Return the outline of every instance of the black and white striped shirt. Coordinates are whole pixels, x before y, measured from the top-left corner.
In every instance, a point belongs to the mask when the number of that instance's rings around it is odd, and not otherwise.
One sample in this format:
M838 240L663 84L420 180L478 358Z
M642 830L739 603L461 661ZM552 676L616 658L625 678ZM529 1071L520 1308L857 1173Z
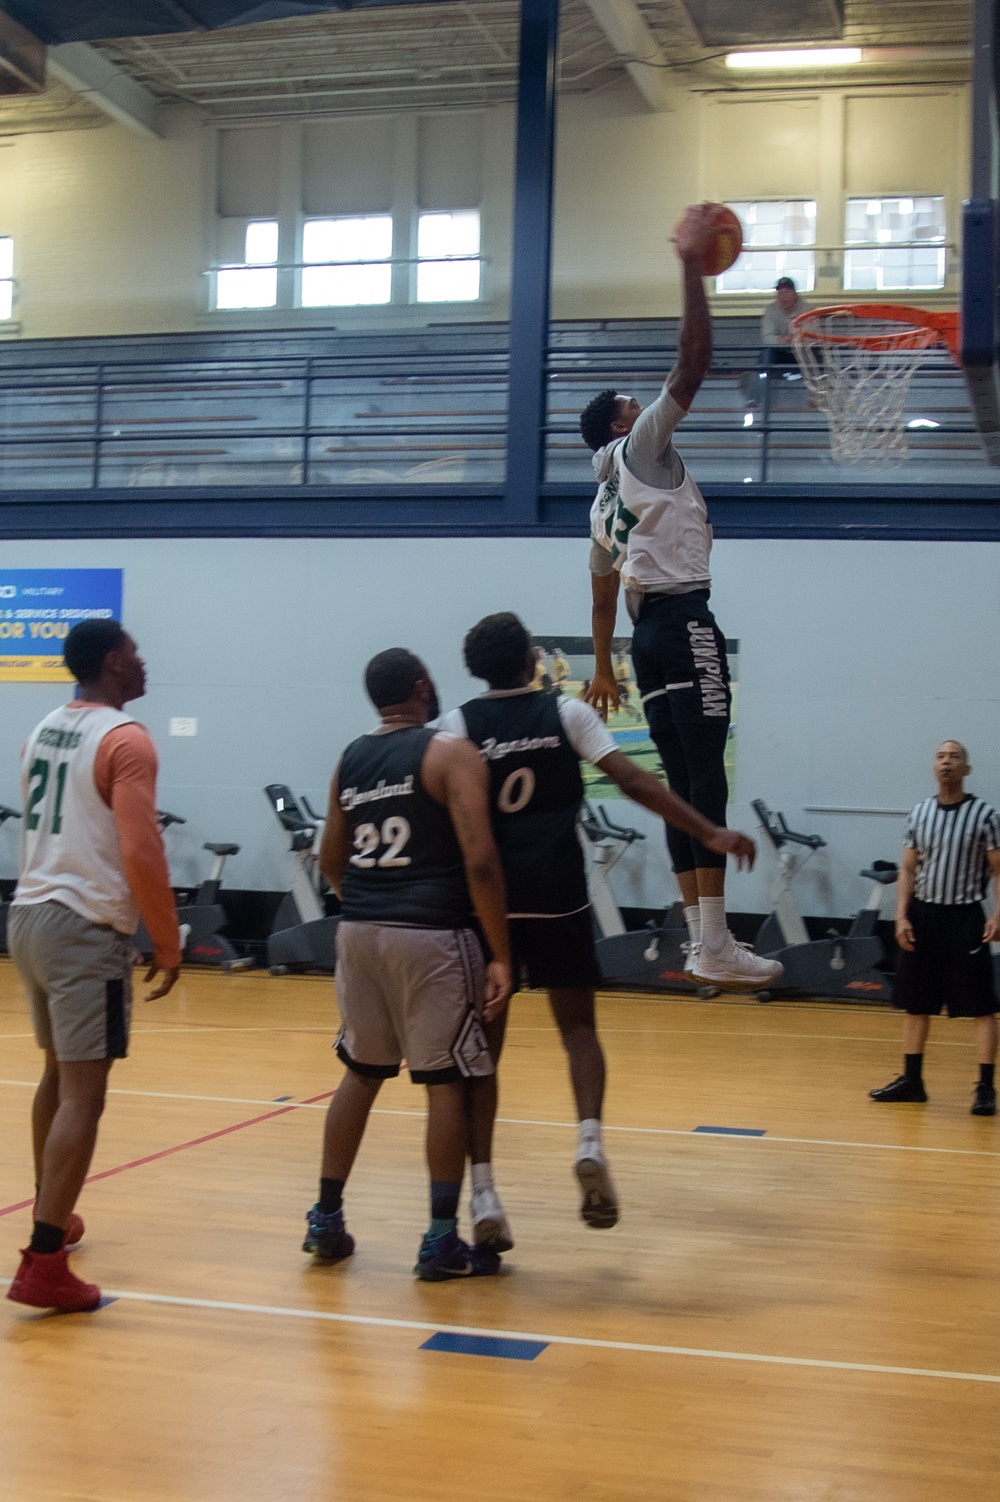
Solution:
M909 814L904 845L917 851L919 861L914 892L916 900L939 905L968 904L983 901L990 876L986 853L1000 848L1000 814L981 799L968 794L961 803L943 806L935 795L919 803Z

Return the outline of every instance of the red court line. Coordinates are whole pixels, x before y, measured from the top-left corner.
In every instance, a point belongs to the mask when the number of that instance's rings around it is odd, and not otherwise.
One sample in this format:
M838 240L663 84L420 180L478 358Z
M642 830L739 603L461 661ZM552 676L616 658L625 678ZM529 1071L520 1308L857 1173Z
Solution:
M332 1096L336 1092L332 1090L270 1112L259 1115L188 1141L91 1175L85 1181L86 1185L153 1162L187 1149L209 1142L254 1125L292 1112L302 1105L317 1103ZM33 1205L33 1198L0 1208L1 1217Z

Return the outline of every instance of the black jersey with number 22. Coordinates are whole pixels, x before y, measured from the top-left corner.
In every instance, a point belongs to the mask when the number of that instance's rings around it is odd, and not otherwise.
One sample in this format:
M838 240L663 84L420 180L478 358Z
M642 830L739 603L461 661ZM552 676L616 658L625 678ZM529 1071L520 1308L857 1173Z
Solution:
M383 734L368 734L352 742L343 754L338 777L339 800L345 817L351 849L342 880L342 916L350 920L454 930L466 927L473 915L460 848L447 810L428 795L421 781L422 762L435 732L425 728L410 727Z
M588 904L585 865L576 827L584 791L579 758L563 730L556 696L539 692L480 697L461 706L468 736L481 750L490 771L492 819L507 886L510 916L551 916L576 912Z

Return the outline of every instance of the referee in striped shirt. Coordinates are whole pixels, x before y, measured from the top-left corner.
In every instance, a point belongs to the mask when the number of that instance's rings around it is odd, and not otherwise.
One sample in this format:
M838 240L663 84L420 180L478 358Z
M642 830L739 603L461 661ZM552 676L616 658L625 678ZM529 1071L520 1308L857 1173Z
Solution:
M918 804L909 815L899 876L895 932L900 951L892 1004L904 1012L904 1073L884 1087L870 1091L872 1100L888 1102L924 1102L928 1099L922 1077L923 1052L932 1019L946 1007L950 1017L973 1017L980 1073L970 1114L988 1116L996 1114L994 1071L998 1035L992 959L988 944L1000 938L1000 813L965 790L964 781L971 771L965 746L951 739L939 746L933 767L939 793ZM996 904L985 926L982 904L992 874Z

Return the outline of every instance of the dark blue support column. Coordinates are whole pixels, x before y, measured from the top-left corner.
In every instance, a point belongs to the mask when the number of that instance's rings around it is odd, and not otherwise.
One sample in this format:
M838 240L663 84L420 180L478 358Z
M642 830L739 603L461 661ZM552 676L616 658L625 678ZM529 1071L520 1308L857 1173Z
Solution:
M521 0L520 59L515 176L510 325L510 352L505 501L505 520L516 525L533 526L539 519L539 488L543 477L550 283L557 55L559 0Z

